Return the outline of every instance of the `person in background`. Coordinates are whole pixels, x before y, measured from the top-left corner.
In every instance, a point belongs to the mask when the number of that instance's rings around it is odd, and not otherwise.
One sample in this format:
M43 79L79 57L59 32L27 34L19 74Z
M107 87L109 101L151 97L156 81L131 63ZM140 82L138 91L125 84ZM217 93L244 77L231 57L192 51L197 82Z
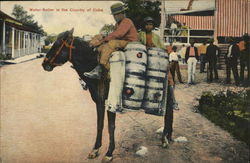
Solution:
M207 61L206 56L207 47L206 42L202 42L204 43L198 47L198 51L200 56L200 73L204 73L204 71L206 64Z
M167 133L167 138L169 142L172 141L173 123L173 109L179 110L178 109L178 104L176 101L174 94L174 82L170 71L168 71L168 85L167 104L167 108L166 112L167 116L164 117L168 119L166 120L165 120L167 128L166 127L167 131L164 133ZM152 47L161 48L165 49L165 47L161 41L159 36L151 31L154 29L154 19L151 17L147 17L145 18L144 19L144 27L140 33L139 31L139 39L142 43L142 44L146 45L147 48Z
M239 46L235 43L238 41L232 40L230 41L231 45L229 46L228 53L226 56L226 70L227 74L226 83L228 83L228 85L231 81L231 71L232 69L235 81L236 86L240 85L239 84L239 82L238 67L237 69L238 63L238 59L240 56L240 51Z
M244 79L244 75L245 67L247 67L247 79L249 83L250 81L250 73L249 75L250 68L250 64L249 66L250 57L249 59L250 55L249 46L250 38L248 34L244 34L243 37L243 38L239 43L239 47L241 51L240 60L240 79L243 83Z
M214 81L213 80L213 70L214 72L214 79L217 80L218 80L218 76L217 63L217 58L219 55L219 48L215 45L213 44L214 40L210 40L210 43L208 47L207 48L206 54L208 62L209 62L209 73L207 81L210 82Z
M186 25L185 21L181 27L181 36L188 36L188 28L190 28Z
M102 68L106 69L108 72L110 68L109 60L111 53L117 50L117 49L121 49L125 48L129 41L130 42L135 41L139 41L138 36L137 30L135 27L133 21L125 17L125 10L127 9L124 4L120 3L116 3L111 6L111 11L113 15L116 22L116 27L114 31L104 38L100 38L96 39L90 41L90 46L95 47L100 46L97 50L101 52L99 61L100 65L99 65L91 71L89 72L85 72L84 75L90 78L93 78L100 79L101 76L101 72Z
M194 45L194 41L192 41L190 42L191 46L187 47L185 55L185 61L188 65L188 83L189 85L194 84L195 84L195 74L197 61L199 60L198 51L198 50Z
M176 21L173 21L170 26L171 35L172 36L171 41L172 42L176 41L175 40L175 37L173 36L176 36L177 29L178 27Z
M181 57L182 62L184 65L185 61L185 58L186 48L185 44L183 44L179 52L179 53Z
M175 46L173 46L173 50L170 54L169 56L170 66L171 64L170 69L171 73L173 77L174 83L175 81L175 71L176 71L178 79L180 83L183 83L180 70L179 64L178 60L179 60L177 52L176 53L177 47Z
M167 46L166 47L166 51L169 55L173 50L173 43L172 42Z
M165 47L159 36L152 31L155 27L154 26L154 19L150 17L146 17L144 20L144 28L139 33L139 39L142 43L143 44L147 46L145 47L156 47L160 48L165 49Z

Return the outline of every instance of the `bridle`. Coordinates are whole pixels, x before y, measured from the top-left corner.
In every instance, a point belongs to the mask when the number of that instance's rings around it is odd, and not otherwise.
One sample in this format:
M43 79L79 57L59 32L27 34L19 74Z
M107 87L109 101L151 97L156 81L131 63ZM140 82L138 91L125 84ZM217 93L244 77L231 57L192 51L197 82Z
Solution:
M61 51L64 46L67 48L69 48L69 60L71 63L72 57L72 49L76 48L73 46L74 40L74 39L73 37L69 45L68 42L67 44L68 38L67 40L63 40L62 38L62 43L59 49L57 50L55 55L49 60L49 58L45 57L44 61L48 61L51 65L57 66L61 66L63 64L60 64L54 63L54 61L58 55L59 55Z

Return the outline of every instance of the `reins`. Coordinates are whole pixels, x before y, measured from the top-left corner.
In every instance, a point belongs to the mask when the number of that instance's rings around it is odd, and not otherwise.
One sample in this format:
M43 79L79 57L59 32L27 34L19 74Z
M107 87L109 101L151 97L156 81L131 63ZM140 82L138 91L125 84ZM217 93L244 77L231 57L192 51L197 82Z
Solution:
M72 57L72 49L76 47L73 46L74 40L74 39L73 37L70 43L70 46L67 42L67 40L62 40L62 43L60 47L56 52L56 53L53 57L49 62L51 65L59 66L62 64L58 64L54 63L54 61L58 55L59 55L61 51L64 46L67 48L69 48L69 60L71 63ZM50 60L46 57L45 60L46 61Z

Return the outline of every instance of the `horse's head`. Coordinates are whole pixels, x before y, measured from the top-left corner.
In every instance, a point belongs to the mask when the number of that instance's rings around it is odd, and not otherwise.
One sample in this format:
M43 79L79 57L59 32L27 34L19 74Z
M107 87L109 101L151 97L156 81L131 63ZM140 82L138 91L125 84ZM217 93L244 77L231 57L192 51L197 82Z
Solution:
M73 33L74 29L69 30L71 31L67 31L62 33L58 35L57 39L54 43L51 48L46 55L44 60L42 64L44 70L48 71L52 71L54 67L63 65L65 62L70 61L71 61L72 54L72 50L74 49L73 43L74 43Z

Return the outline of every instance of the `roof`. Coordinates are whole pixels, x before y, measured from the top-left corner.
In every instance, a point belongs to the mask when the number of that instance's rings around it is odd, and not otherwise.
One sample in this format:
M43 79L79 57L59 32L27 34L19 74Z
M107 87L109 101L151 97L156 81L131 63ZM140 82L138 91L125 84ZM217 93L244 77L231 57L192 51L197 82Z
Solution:
M173 14L173 13L177 14L181 14L193 12L202 11L208 11L215 10L215 0L194 0L192 6L191 5L191 10L185 11L179 11L182 9L186 9L188 5L189 1L190 0L168 0L164 2L166 3L165 4L166 14Z
M166 14L173 15L182 15L186 14L184 15L200 14L205 13L202 15L213 15L213 11L216 9L213 8L208 8L204 9L191 10L183 11L169 12Z
M6 14L0 10L0 19L5 21L7 25L8 24L10 26L14 27L18 29L32 32L36 33L40 33L39 32L28 25L25 24L17 20Z

